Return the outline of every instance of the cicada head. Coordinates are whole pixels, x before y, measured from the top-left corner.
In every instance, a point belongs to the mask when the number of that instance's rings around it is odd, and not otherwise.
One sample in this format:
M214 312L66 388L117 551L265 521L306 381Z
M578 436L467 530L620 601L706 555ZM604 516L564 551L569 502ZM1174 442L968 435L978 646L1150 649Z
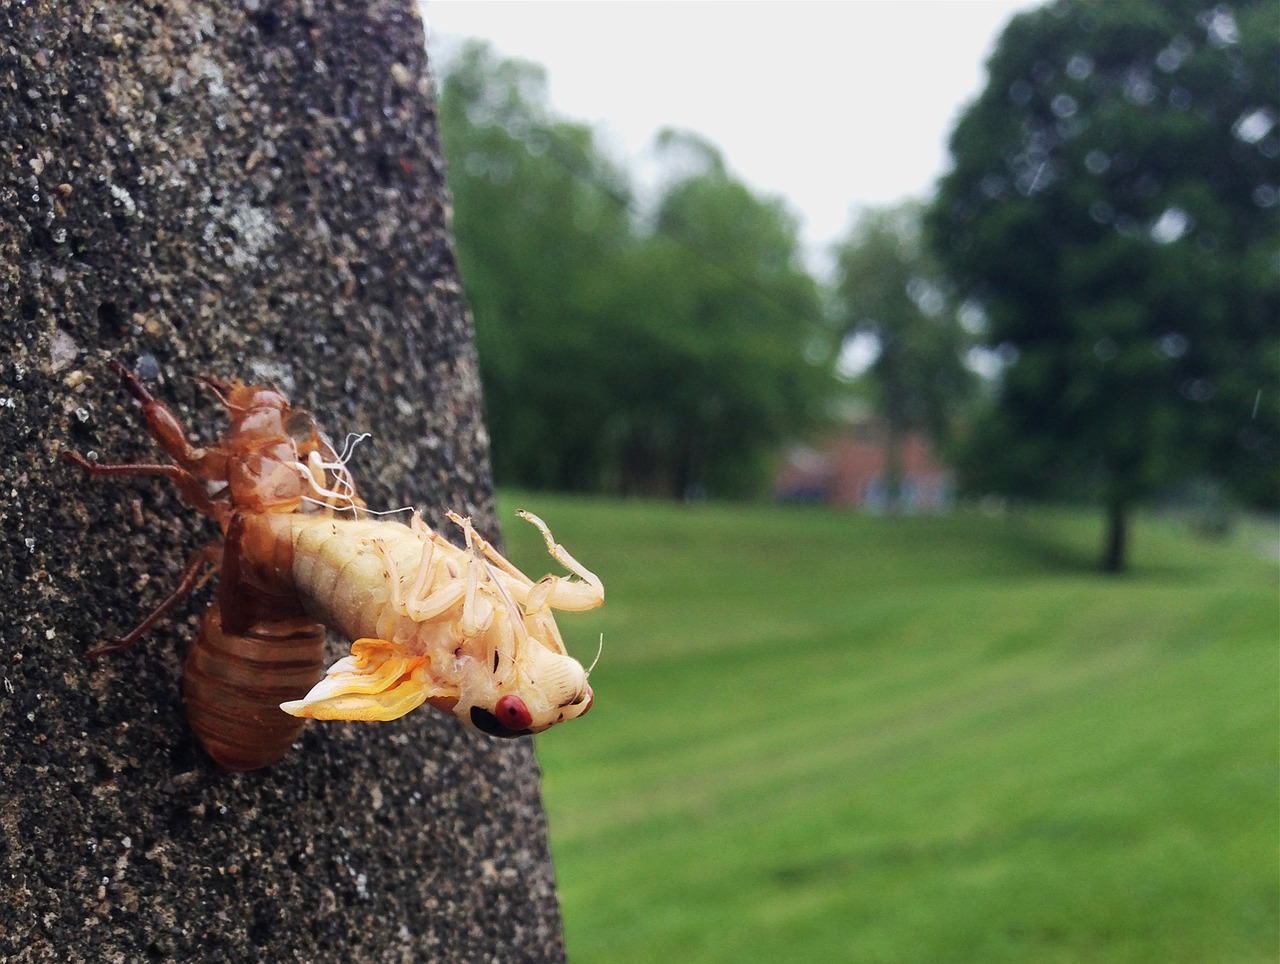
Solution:
M538 733L556 724L582 716L591 708L594 694L587 681L587 672L577 660L565 654L554 652L531 638L512 672L500 677L473 659L466 668L458 699L453 706L442 706L474 731L497 737L516 737Z
M556 724L586 714L594 697L583 666L570 656L550 650L531 638L517 660L498 672L488 660L461 653L452 655L449 668L437 666L431 658L407 653L398 645L382 639L364 638L353 643L351 655L335 663L326 674L303 698L282 703L281 709L294 716L330 720L387 721L397 719L425 702L458 718L468 729L491 736L514 737L535 734Z

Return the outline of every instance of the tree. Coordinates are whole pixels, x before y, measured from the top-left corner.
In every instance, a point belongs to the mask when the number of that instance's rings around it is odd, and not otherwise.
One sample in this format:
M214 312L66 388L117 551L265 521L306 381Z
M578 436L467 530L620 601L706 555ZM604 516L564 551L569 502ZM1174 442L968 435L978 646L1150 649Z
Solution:
M475 321L498 481L502 484L681 497L697 494L738 495L755 491L767 480L767 457L818 408L814 400L825 390L826 369L805 359L823 330L816 285L799 265L795 222L777 201L761 200L729 175L715 150L687 135L667 135L661 150L671 172L651 219L636 214L629 177L602 155L589 128L552 118L539 67L503 60L483 45L471 44L445 72L441 100L442 126L454 199L459 256Z
M1280 49L1273 2L1207 5L1199 0L1058 0L1012 19L988 64L988 86L958 122L950 141L954 168L943 180L930 218L937 251L969 296L981 302L990 323L985 337L1005 361L994 405L975 431L969 464L973 481L986 487L1033 494L1089 493L1104 503L1108 520L1102 562L1108 572L1124 569L1128 517L1137 502L1160 485L1196 472L1220 477L1248 496L1274 503L1280 415L1276 402L1279 294L1275 268L1280 95L1275 67Z
M900 442L910 428L925 432L937 445L948 441L959 413L972 394L974 377L963 361L969 338L960 323L957 308L937 260L924 246L921 230L922 205L912 201L894 208L865 210L836 249L835 303L839 329L844 340L861 337L874 341L876 356L869 369L878 413L886 425L886 479L890 512L898 507L901 476Z
M608 454L607 414L613 406L610 376L619 359L609 333L632 311L623 298L635 241L629 210L631 189L626 176L602 155L589 128L553 119L547 103L543 71L532 64L499 58L488 46L473 41L446 69L441 94L442 138L450 161L449 182L454 200L454 227L467 295L473 314L498 482L559 489L597 489Z
M636 355L645 361L632 369L624 439L624 472L633 487L683 497L700 493L733 496L756 494L769 480L772 458L785 440L812 424L831 388L829 334L815 281L800 265L797 223L780 201L760 198L729 174L720 153L696 135L668 130L659 135L658 150L669 174L641 254L636 301L641 310L636 332L647 344Z

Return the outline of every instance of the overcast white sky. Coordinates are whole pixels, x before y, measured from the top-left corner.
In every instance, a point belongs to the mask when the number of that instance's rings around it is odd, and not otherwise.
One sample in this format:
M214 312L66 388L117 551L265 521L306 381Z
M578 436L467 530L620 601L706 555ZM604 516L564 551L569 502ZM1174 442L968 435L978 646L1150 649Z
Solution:
M783 196L802 220L802 235L816 259L848 226L855 208L926 195L947 164L946 140L961 107L982 89L985 58L1012 13L1037 5L1031 0L862 0L858 2L680 2L525 0L428 0L423 5L431 49L446 51L462 37L487 38L501 54L539 63L547 69L551 105L563 116L596 125L607 149L643 179L650 138L665 125L694 130L719 147L733 171L760 193Z

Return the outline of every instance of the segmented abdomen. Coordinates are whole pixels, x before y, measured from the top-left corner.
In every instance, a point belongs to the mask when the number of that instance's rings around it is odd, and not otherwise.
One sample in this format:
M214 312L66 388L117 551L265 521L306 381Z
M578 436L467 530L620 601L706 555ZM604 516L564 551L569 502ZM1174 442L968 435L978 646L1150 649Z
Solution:
M242 634L229 633L223 630L220 605L215 600L205 616L199 637L190 649L185 668L184 693L189 722L207 753L226 771L244 771L268 766L286 755L301 733L306 720L290 716L279 709L280 702L302 698L324 674L324 626L307 617L256 621Z
M388 557L393 560L402 581L410 584L418 571L427 547L408 527L396 521L316 518L296 514L288 516L293 528L293 587L304 610L351 641L365 637L389 638L385 619L394 614L390 576L384 559L372 548L378 542Z

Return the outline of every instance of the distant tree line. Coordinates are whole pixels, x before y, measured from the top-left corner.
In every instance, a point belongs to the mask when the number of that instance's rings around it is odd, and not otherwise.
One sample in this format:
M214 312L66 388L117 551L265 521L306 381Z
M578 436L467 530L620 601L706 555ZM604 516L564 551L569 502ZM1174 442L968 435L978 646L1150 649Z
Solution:
M1128 515L1141 500L1181 479L1213 480L1253 505L1280 504L1280 171L1280 37L1275 0L1206 5L1200 0L1058 0L1012 18L988 65L988 85L952 132L953 168L930 201L861 213L835 251L835 273L826 285L814 280L801 261L796 221L779 201L758 196L730 174L717 150L694 135L665 132L655 147L663 172L656 198L639 198L629 175L606 156L590 128L552 115L541 70L469 43L445 70L440 105L459 256L475 321L498 482L504 484L620 494L734 497L761 493L782 446L829 423L835 402L853 392L870 401L889 431L888 484L896 484L898 442L913 428L947 447L969 491L1096 501L1108 511L1102 566L1123 569ZM840 362L851 344L871 345L870 365L854 377Z

